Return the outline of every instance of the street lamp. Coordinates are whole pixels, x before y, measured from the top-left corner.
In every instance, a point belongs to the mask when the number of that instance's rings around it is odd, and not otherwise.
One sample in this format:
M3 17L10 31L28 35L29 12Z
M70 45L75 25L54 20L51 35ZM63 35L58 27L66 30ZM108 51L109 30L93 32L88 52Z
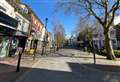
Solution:
M45 28L47 31L47 28L48 18L46 18L45 21Z
M46 54L43 52L46 52L46 47L47 39L46 41L47 38L46 33L43 39L42 52L41 56L42 55ZM46 18L45 21L45 34L47 30L47 28L48 18Z

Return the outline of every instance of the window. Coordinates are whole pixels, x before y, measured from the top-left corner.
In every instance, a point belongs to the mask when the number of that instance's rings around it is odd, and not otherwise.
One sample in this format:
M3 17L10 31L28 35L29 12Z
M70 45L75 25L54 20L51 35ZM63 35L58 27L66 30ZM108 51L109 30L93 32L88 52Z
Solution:
M114 40L112 40L112 43L116 43L116 41Z
M109 34L114 34L114 30L113 30L109 32L111 33Z

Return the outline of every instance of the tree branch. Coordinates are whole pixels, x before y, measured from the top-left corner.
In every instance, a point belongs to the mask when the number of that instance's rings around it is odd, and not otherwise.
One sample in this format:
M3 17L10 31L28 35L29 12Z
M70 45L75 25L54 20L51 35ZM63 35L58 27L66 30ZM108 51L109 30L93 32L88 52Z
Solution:
M116 0L118 1L114 3L112 7L108 12L109 13L111 13L114 9L119 1L120 0ZM119 3L118 6L119 8Z
M107 2L108 4L107 0L106 1L105 0L103 4L106 5L104 7L105 11L104 15L105 13L104 24L108 23L107 22L108 14L108 6Z
M103 22L100 17L98 17L96 13L93 11L92 7L91 2L87 1L89 6L88 7L86 6L88 8L86 8L88 12L94 16L100 23L101 24L103 25Z
M95 0L95 3L100 6L104 8L105 6L102 2L102 4L99 2Z
M119 7L120 1L118 0L117 1L115 4L116 4L114 8L112 10L112 17L110 21L107 26L108 29L109 27L112 23L114 19L115 15L116 12Z

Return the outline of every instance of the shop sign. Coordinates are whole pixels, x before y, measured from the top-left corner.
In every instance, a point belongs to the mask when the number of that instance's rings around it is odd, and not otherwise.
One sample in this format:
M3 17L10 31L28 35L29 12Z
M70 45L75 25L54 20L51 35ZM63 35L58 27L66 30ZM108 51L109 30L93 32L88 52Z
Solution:
M7 15L1 11L0 12L0 22L4 24L6 24L13 27L17 28L18 22L18 21L11 17Z

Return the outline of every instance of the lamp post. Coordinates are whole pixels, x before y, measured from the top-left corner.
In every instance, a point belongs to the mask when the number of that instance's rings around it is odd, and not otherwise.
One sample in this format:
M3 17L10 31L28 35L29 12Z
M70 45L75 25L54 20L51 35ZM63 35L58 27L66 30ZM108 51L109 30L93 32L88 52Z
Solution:
M42 57L46 52L46 42L47 44L46 39L47 38L46 35L47 28L48 18L46 18L45 21L45 35L43 39L42 51L42 55L41 53Z
M46 18L45 21L45 28L47 31L47 28L48 18Z

